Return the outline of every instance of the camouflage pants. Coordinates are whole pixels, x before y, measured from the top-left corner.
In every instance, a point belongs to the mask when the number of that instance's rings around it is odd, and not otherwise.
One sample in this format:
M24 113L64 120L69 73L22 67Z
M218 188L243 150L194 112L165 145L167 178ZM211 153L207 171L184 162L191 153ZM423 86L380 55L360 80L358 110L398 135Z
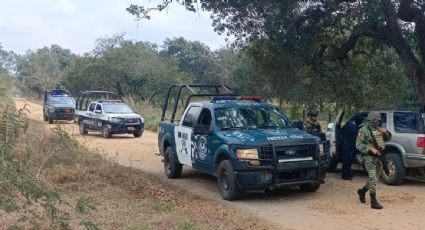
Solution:
M367 155L368 156L363 156L364 161L364 165L367 171L368 175L368 179L365 187L368 189L369 189L370 194L376 194L376 186L379 175L380 169L380 163L378 158L373 156Z

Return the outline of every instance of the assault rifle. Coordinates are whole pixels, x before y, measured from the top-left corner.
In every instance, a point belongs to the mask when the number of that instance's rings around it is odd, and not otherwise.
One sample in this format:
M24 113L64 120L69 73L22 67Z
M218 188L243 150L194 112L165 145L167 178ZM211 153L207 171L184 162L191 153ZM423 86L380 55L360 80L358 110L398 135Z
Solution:
M368 129L372 138L372 141L375 148L378 149L379 153L378 159L381 161L384 173L388 176L390 175L390 172L388 167L388 163L385 157L385 154L386 153L382 152L382 148L379 146L373 133L371 128L368 125Z

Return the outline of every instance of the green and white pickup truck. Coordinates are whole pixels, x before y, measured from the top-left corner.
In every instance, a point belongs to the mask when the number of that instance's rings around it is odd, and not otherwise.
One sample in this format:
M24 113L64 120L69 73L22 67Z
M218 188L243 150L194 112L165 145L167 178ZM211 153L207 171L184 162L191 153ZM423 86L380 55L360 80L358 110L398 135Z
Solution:
M241 97L234 94L226 86L216 85L172 85L168 91L164 105L158 136L159 151L164 158L164 167L166 176L170 178L177 178L181 176L183 165L217 177L219 190L223 198L227 200L237 199L246 191L263 191L284 186L299 185L303 191L316 191L325 180L328 152L327 141L321 142L320 138L308 134L299 129L302 123L298 122L296 127L283 113L273 106L262 102L256 97ZM185 91L189 91L181 120L176 122L175 117L181 97ZM169 100L175 104L169 120L165 119ZM206 97L211 100L195 103L190 103L191 99L196 97ZM174 100L170 100L173 90L177 91L177 95Z

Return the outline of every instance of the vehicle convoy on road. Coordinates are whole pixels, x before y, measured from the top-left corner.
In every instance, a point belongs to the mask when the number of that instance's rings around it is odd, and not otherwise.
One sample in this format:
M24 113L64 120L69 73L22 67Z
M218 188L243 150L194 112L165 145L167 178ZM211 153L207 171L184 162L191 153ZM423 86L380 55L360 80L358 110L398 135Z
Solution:
M142 116L138 114L126 104L119 99L110 99L113 98L119 98L117 95L111 92L101 91L85 91L80 94L77 100L76 109L77 107L75 121L78 122L80 134L84 135L88 134L88 131L100 131L105 138L109 138L114 134L126 134L124 133L132 134L136 137L141 137L144 131L144 120ZM106 98L108 99L98 100L100 98Z
M177 178L181 176L183 165L217 177L219 190L222 197L227 200L232 200L240 198L244 191L264 191L285 186L299 185L303 191L316 191L324 181L326 174L327 155L319 138L306 133L302 131L302 124L297 123L298 129L285 115L272 105L261 102L258 97L248 96L239 96L231 92L226 86L218 85L172 85L168 90L163 109L158 135L158 143L160 152L164 159L164 165L165 173L168 178ZM183 107L184 111L180 121L176 121L175 117L182 95L187 95L186 91L190 92ZM174 104L170 119L166 119L167 108L170 101ZM208 97L209 101L189 103L196 97ZM177 93L175 99L169 100L172 93Z
M382 127L388 129L392 134L391 141L385 143L385 148L384 152L390 173L389 176L383 173L381 177L384 183L391 185L401 185L406 177L408 178L425 181L425 156L424 152L425 144L425 131L424 122L421 113L407 110L383 110L378 112L381 114L382 122ZM355 141L355 138L351 138L345 134L346 125L341 125L345 113L343 110L337 117L331 132L331 156L328 171L335 171L338 163L342 157L342 143ZM357 131L360 124L366 119L368 112L359 112L349 119L345 124L353 123L357 124ZM353 160L357 163L357 157Z
M43 120L51 124L56 120L66 120L70 121L73 120L75 111L75 101L72 97L70 92L66 90L62 89L57 89L53 90L46 90L44 94L43 107Z

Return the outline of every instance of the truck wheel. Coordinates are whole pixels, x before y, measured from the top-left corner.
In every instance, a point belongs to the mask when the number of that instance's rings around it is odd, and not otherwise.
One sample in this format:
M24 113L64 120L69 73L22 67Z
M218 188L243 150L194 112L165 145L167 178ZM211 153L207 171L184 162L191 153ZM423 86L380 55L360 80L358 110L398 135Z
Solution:
M141 137L143 132L141 131L143 130L140 130L136 131L133 133L134 137Z
M79 124L79 131L81 135L87 135L88 133L87 128L86 130L85 124L82 120Z
M179 163L177 158L176 154L174 154L171 147L167 147L164 153L164 168L166 176L171 179L177 178L181 177L182 168L182 164Z
M327 172L335 172L338 165L338 160L334 157L330 157L329 162L327 166Z
M304 184L300 185L300 189L305 192L314 192L318 190L320 188L321 184L319 183L310 183L308 184Z
M105 138L110 138L112 135L111 131L108 127L107 125L103 125L102 130L102 136Z
M399 154L393 153L389 153L385 155L385 157L388 163L388 167L390 172L390 175L388 176L384 173L382 173L381 177L384 183L388 185L399 185L403 183L406 174L406 170L404 166L401 158Z
M48 124L53 124L53 118L49 116L48 119Z
M238 188L235 179L234 171L232 166L229 160L224 160L220 162L217 175L218 175L218 185L221 196L226 200L234 200L239 199L242 193L242 190Z

